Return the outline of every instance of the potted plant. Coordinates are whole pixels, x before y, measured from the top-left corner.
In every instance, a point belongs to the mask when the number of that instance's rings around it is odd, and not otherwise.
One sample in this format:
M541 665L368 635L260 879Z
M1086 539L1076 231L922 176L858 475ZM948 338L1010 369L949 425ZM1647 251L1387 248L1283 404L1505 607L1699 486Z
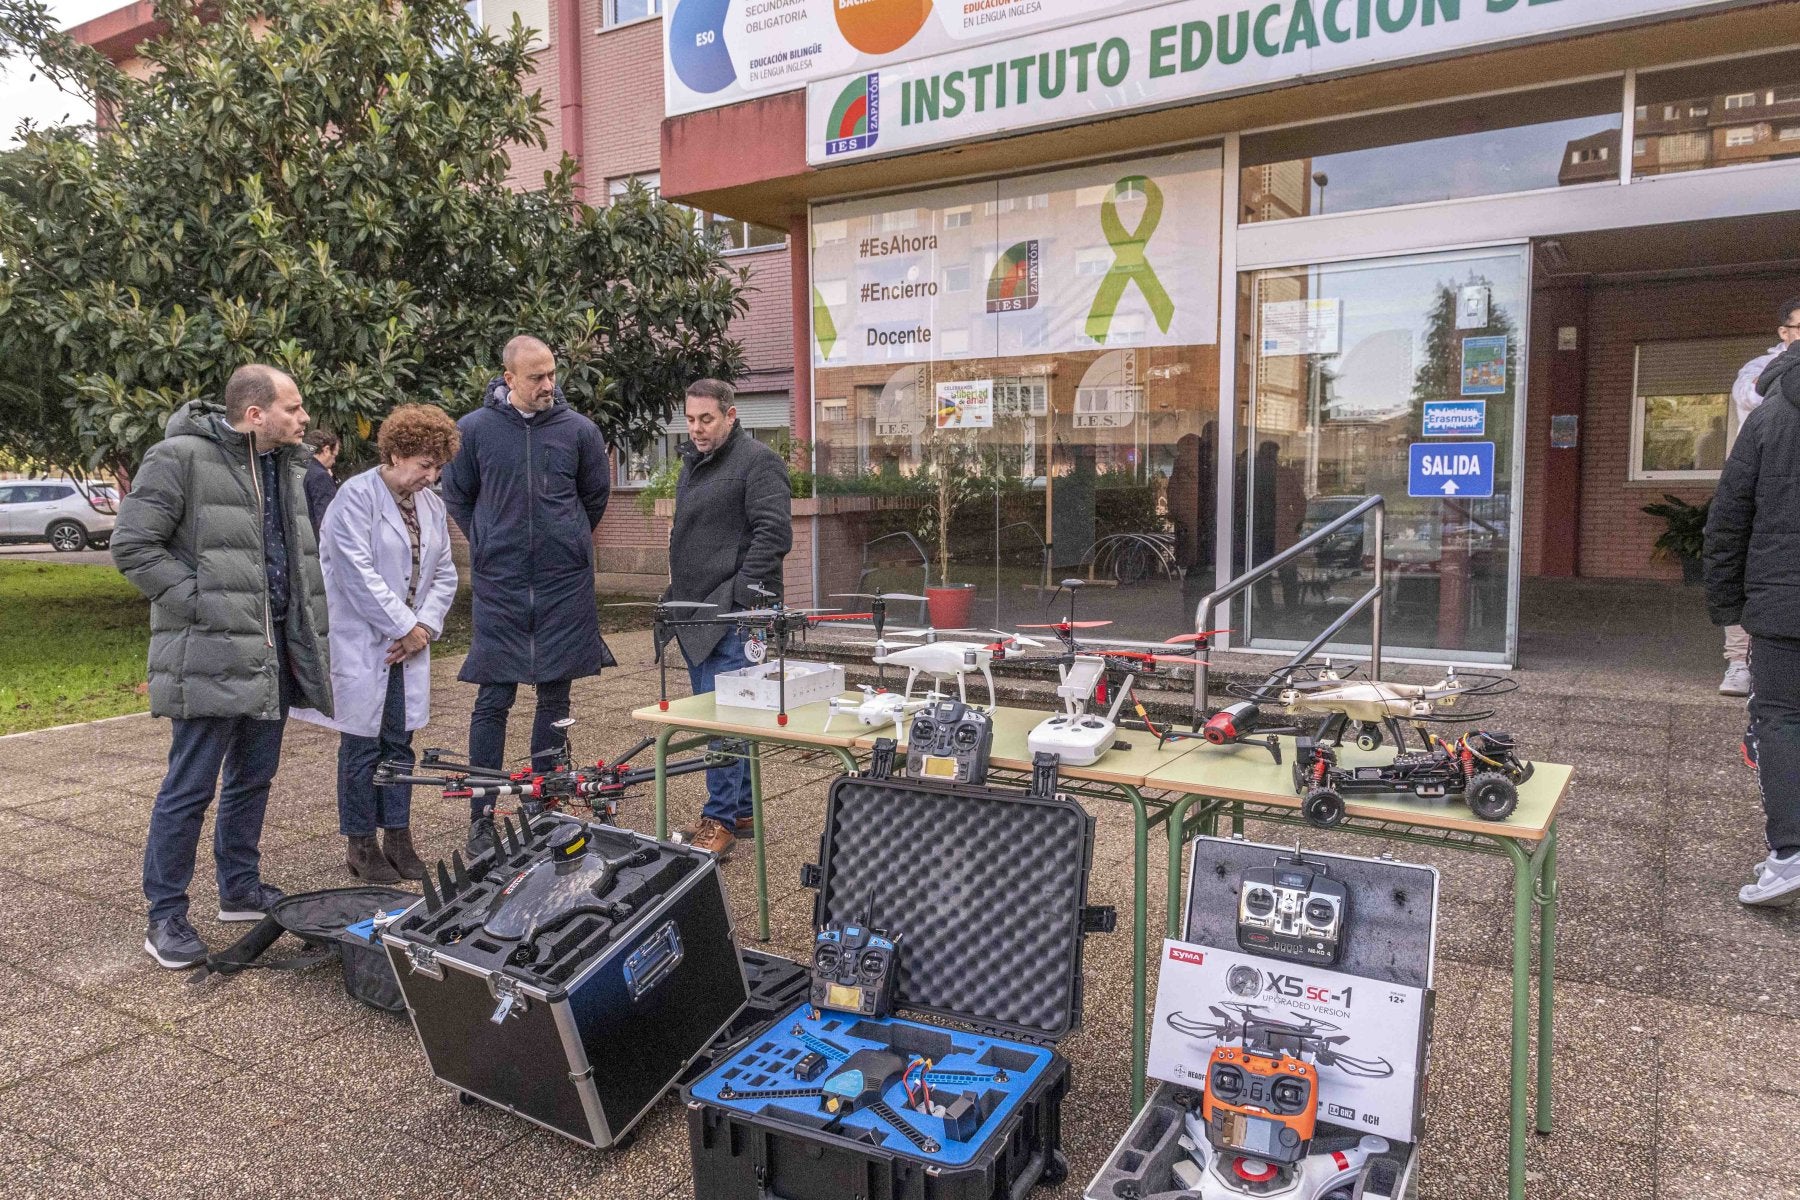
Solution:
M1663 501L1642 506L1641 512L1661 518L1665 523L1665 529L1654 541L1652 557L1658 559L1673 557L1681 562L1684 585L1697 585L1702 581L1701 558L1704 545L1704 532L1711 499L1695 506L1673 495L1665 493Z
M951 630L966 626L971 618L975 596L974 584L952 584L949 579L950 535L959 510L982 489L981 457L972 435L966 431L937 431L929 437L922 450L918 475L924 486L925 503L919 510L917 534L935 553L937 585L925 588L932 627Z

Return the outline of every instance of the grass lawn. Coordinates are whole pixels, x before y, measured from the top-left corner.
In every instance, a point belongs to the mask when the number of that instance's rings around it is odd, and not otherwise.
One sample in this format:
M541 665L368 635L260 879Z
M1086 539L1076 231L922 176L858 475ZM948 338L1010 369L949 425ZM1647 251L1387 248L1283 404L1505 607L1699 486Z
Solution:
M110 566L61 564L0 560L0 735L146 710L149 698L138 689L146 680L150 604Z
M0 735L147 710L149 698L139 690L146 680L149 627L149 603L111 567L0 560ZM465 654L470 640L469 592L464 587L448 617L444 637L433 650L438 656ZM649 627L651 610L645 608L601 609L601 628L608 633ZM633 597L603 594L597 598L601 604Z

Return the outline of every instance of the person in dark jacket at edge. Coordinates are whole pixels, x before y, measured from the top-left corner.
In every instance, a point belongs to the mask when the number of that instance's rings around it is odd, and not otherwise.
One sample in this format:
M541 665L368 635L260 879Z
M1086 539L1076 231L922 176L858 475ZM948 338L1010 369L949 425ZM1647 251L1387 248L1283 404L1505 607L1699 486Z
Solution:
M307 456L299 447L309 417L293 379L269 366L246 365L231 374L220 405L192 400L170 417L163 440L146 455L120 508L110 550L120 572L151 600L150 712L173 719L168 769L154 802L144 853L143 888L149 907L144 951L165 968L188 968L206 960L208 948L188 919L191 880L205 814L218 788L214 841L220 921L258 921L284 894L261 879L259 846L271 782L276 773L288 709L304 703L330 713L327 610L314 532L306 514L304 484Z
M686 388L685 407L689 441L680 448L683 461L676 488L676 510L669 543L671 583L663 599L705 602L717 607L696 611L695 617L764 605L771 598L751 590L753 584L778 597L782 591L782 563L792 544L790 482L786 463L775 451L754 439L737 423L733 387L717 379L701 379ZM748 763L737 757L729 765L707 769L708 800L698 823L679 832L681 839L721 857L729 855L737 836L753 831ZM694 694L714 691L717 674L748 666L742 633L727 625L699 625L674 631L688 665Z
M306 467L305 492L308 513L316 538L322 528L326 511L338 488L332 472L340 452L341 442L337 435L326 430L312 430L305 436L304 443L311 455Z
M1755 384L1764 402L1747 416L1724 467L1709 511L1704 544L1705 583L1710 617L1716 626L1741 625L1750 633L1753 675L1745 753L1757 767L1770 854L1754 868L1754 880L1738 891L1741 904L1779 906L1800 901L1800 493L1795 486L1800 477L1800 343L1794 343L1766 366ZM1784 333L1800 329L1800 296L1783 303L1779 316Z
M610 494L610 460L599 427L569 406L556 382L556 359L547 344L522 334L508 341L503 353L504 374L487 384L481 407L460 419L461 449L442 475L442 497L471 546L473 642L457 678L480 686L470 722L470 763L494 769L504 765L508 718L520 683L533 684L537 696L529 750L534 762L548 758L566 742L558 723L569 715L571 682L616 664L600 635L595 591L593 532L604 514ZM485 801L472 801L468 850L474 856L494 845L494 822Z

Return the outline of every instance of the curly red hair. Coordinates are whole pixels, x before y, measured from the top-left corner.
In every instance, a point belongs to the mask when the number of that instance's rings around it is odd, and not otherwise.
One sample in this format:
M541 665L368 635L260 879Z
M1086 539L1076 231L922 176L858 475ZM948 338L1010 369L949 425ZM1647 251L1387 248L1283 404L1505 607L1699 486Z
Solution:
M453 421L442 409L429 404L409 403L397 407L382 421L377 439L377 445L384 462L390 462L397 458L425 455L442 464L447 464L456 456L460 443L460 433Z

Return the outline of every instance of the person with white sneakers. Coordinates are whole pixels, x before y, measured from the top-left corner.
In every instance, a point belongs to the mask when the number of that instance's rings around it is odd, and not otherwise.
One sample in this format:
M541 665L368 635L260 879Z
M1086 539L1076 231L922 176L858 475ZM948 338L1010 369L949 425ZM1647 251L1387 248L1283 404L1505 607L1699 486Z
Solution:
M1790 310L1778 315L1777 344L1749 361L1741 368L1730 392L1737 426L1741 430L1752 411L1762 403L1763 397L1756 387L1757 381L1767 367L1791 343L1800 337L1800 324L1794 324L1795 312ZM1724 630L1724 656L1728 665L1718 690L1721 695L1748 697L1752 690L1752 677L1750 665L1750 634L1740 625L1727 625Z
M1792 341L1760 374L1755 387L1765 402L1750 413L1725 464L1709 511L1704 548L1706 595L1710 618L1719 626L1741 625L1749 634L1756 679L1749 700L1750 727L1745 750L1754 745L1769 855L1754 868L1754 880L1738 891L1741 904L1776 907L1800 901L1800 502L1792 483L1800 473L1800 344ZM1781 306L1782 335L1800 332L1799 296Z

